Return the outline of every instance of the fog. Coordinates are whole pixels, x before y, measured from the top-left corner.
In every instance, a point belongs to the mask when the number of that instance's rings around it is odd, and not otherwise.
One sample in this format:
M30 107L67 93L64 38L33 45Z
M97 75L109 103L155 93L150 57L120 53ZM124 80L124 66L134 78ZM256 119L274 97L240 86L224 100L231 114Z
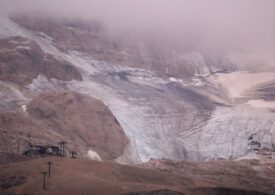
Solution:
M262 54L259 56L272 56L275 52L275 1L273 0L0 0L1 4L1 13L6 14L22 12L33 13L37 13L57 17L78 18L98 20L108 28L113 33L123 33L128 32L132 33L149 32L166 39L173 39L180 42L183 40L194 39L197 45L205 50L212 49L227 51L238 51Z

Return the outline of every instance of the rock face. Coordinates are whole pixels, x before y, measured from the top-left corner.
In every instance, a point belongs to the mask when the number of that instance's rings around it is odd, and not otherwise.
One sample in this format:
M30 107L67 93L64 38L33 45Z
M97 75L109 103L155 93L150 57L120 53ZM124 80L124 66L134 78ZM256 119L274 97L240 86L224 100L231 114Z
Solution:
M90 149L96 151L102 159L113 159L118 157L123 154L124 149L128 142L123 130L117 120L109 109L101 102L93 98L76 93L66 92L61 93L53 92L52 93L42 94L30 102L27 109L29 114L41 123L48 129L57 133L66 139L68 139L68 144L73 146L79 151L88 151Z
M37 43L31 40L21 37L17 36L15 37L11 37L0 40L1 49L0 50L0 80L5 81L13 82L21 85L25 85L31 83L34 78L41 74L45 75L48 79L52 79L52 78L65 81L73 80L82 80L81 76L73 65L68 62L58 60L51 55L44 52Z

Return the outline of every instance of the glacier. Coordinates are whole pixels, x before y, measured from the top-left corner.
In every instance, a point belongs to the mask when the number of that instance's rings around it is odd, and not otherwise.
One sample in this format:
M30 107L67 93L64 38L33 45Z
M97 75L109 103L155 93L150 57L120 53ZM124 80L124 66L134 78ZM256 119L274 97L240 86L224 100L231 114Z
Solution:
M197 53L188 54L180 56L197 67L197 75L189 82L183 81L179 78L167 79L158 76L148 70L136 68L132 68L97 60L92 57L77 51L71 51L64 53L55 47L54 40L41 32L31 32L8 19L0 18L0 37L21 36L37 42L42 49L56 58L71 62L79 71L83 77L83 81L61 81L54 79L49 80L41 74L22 90L17 89L8 83L0 82L0 93L1 99L5 99L0 105L1 110L5 110L15 102L22 107L37 95L48 90L70 90L79 92L101 100L109 107L120 123L130 141L122 156L117 159L118 162L130 164L145 162L152 158L165 158L175 160L182 160L199 161L223 158L227 159L241 157L249 154L249 136L257 134L257 140L263 147L271 149L275 143L275 128L274 123L275 113L267 108L260 108L247 103L249 99L241 103L237 101L234 92L230 87L231 83L228 77L240 73L213 74L201 55ZM260 82L271 80L272 76Z

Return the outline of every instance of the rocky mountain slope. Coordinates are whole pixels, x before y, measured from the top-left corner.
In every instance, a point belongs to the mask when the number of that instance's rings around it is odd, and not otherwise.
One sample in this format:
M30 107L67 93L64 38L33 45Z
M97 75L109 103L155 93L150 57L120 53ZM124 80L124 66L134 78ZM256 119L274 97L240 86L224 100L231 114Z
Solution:
M223 71L232 71L236 67L229 61L219 56L208 55L203 53L195 52L190 51L188 44L180 44L173 41L163 39L153 34L145 34L138 32L134 35L130 33L115 34L110 34L105 26L96 21L70 20L65 20L40 16L34 17L26 14L19 17L12 17L13 21L30 30L37 32L42 32L53 38L57 48L64 52L68 52L74 50L87 54L97 60L102 60L111 63L118 64L129 67L142 68L153 71L160 76L166 76L166 74L188 80L195 75L207 75L214 72Z
M136 38L129 35L118 37L109 36L107 32L101 25L95 22L59 20L21 16L23 17L0 18L0 36L1 40L0 51L1 60L0 65L0 110L2 114L16 117L17 124L26 123L28 129L36 125L40 127L40 131L35 130L39 141L42 134L52 143L59 139L70 139L71 146L78 145L78 152L83 155L93 149L106 159L117 158L117 161L125 163L139 163L147 161L151 158L159 159L163 157L174 160L187 160L198 161L225 158L236 158L265 150L269 151L269 157L275 146L274 111L268 106L259 106L259 99L268 105L273 101L258 95L248 95L250 91L259 85L273 80L274 72L252 72L225 56L215 56L156 39L151 36ZM100 118L102 113L95 114L89 107L98 109L96 101L89 101L87 96L100 100L110 109L116 119L107 111L109 118ZM70 103L71 99L76 102L79 96L74 93L85 94L84 102ZM73 92L64 98L60 91L66 91ZM97 123L100 127L96 133L91 131ZM15 130L20 131L26 127L16 125ZM3 137L7 129L1 126ZM113 135L109 136L108 129L112 129ZM2 146L1 151L8 150ZM80 138L79 133L85 137ZM268 97L273 97L271 92ZM28 113L25 117L24 110ZM13 148L10 152L16 152ZM272 89L267 86L266 90ZM50 94L41 95L46 92Z
M2 112L0 116L1 144L1 152L21 154L29 149L29 145L45 145L49 144L56 145L61 141L66 141L67 143L65 150L68 156L71 151L76 151L79 157L86 157L99 160L103 159L108 160L114 159L122 155L128 141L120 125L109 109L100 101L90 97L76 93L68 92L53 92L40 95L31 101L22 112Z
M100 101L90 97L75 93L67 92L62 93L54 92L52 93L43 94L37 97L28 104L27 111L31 117L39 121L40 125L44 125L49 130L59 134L68 141L69 148L71 145L77 149L75 150L84 156L86 154L82 152L89 150L87 149L93 150L99 154L100 158L105 159L113 159L118 157L123 154L124 149L128 142L123 130L119 123L110 110Z
M31 83L33 79L37 77L39 74L43 74L49 79L53 78L66 81L71 80L81 80L82 78L74 66L68 62L58 60L49 54L43 52L37 43L33 41L26 38L20 37L13 37L11 38L1 39L0 43L2 48L0 55L1 65L0 64L1 74L1 81L7 81L12 82L21 85L25 85Z

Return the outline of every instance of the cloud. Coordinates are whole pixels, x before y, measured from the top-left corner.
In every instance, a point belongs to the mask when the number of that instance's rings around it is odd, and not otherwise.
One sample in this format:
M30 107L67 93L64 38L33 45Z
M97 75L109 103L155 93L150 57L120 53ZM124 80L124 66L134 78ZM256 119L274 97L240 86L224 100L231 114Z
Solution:
M43 13L50 16L61 17L74 17L98 20L115 32L119 31L130 32L150 32L161 35L163 39L172 37L177 41L192 39L203 48L217 48L221 50L235 50L250 51L273 52L275 48L275 1L273 0L46 0L0 0L2 13L29 12Z

